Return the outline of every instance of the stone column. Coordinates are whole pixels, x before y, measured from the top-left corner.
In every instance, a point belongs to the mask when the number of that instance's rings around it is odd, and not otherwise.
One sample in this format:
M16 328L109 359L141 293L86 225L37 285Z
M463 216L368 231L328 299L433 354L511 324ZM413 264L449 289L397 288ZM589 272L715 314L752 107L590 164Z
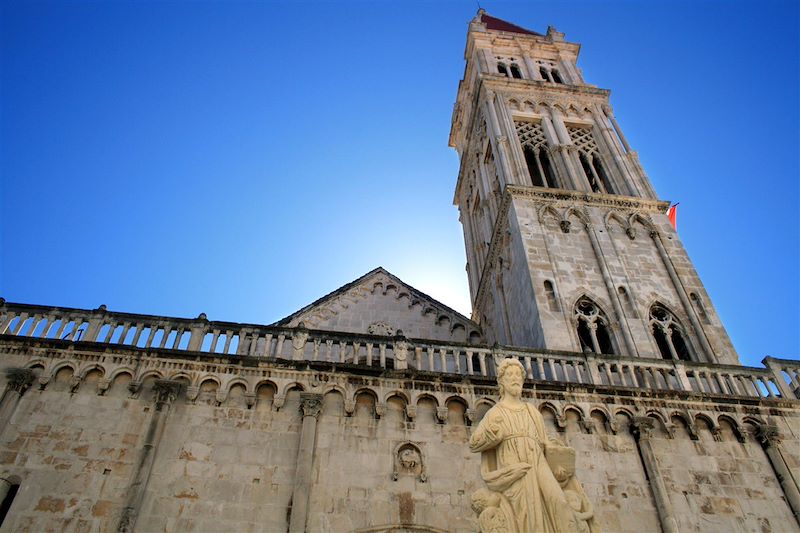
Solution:
M32 370L24 368L9 368L5 370L7 378L7 384L0 405L0 435L4 432L8 424L16 409L22 395L30 386L35 378Z
M777 427L770 425L762 425L757 428L755 436L762 446L769 460L795 518L800 526L800 487L798 487L798 482L794 477L789 469L782 453L780 435Z
M145 490L151 474L157 449L163 433L166 418L172 403L176 399L182 385L180 381L170 380L156 380L153 389L155 404L155 408L152 414L143 445L134 468L132 479L127 491L125 503L117 529L118 533L128 533L132 532L144 498Z
M316 429L317 420L322 406L322 395L315 393L301 393L301 408L303 416L303 420L298 453L289 527L289 533L305 533L308 513L308 506L311 486L312 470L315 447Z
M636 441L639 452L653 495L662 530L665 533L678 533L679 531L666 487L660 472L650 440L654 424L652 419L647 417L635 417L631 423L631 431Z

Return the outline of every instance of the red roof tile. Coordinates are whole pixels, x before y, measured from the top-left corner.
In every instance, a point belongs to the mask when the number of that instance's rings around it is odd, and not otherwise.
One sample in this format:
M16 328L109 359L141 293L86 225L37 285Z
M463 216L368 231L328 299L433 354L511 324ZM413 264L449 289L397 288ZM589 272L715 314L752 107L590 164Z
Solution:
M541 34L525 29L500 19L491 16L484 13L481 16L481 22L485 24L489 30L493 30L541 36Z

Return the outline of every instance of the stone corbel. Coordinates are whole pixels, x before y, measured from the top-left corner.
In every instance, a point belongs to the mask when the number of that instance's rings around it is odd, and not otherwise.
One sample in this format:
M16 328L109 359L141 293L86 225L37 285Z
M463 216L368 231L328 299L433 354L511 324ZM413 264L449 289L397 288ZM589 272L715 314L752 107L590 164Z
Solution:
M560 432L564 432L567 426L567 421L565 416L561 415L554 417L554 421L556 425L557 430Z
M384 403L376 403L375 409L376 417L379 418L383 417L386 413L387 409L387 405Z
M51 377L42 375L38 379L38 386L40 390L42 390L46 387L50 380L50 378Z
M273 407L275 410L279 410L283 407L285 403L286 397L282 395L276 395L273 399Z
M465 417L469 425L472 425L477 417L477 411L474 409L467 409L465 412Z
M356 403L355 400L345 400L344 403L344 411L346 416L351 416L354 414L355 410Z
M76 391L82 380L82 378L78 376L73 376L70 381L69 385L69 389L72 394Z
M215 400L218 406L224 404L227 398L227 392L220 390L218 390L216 395L215 396Z
M665 423L665 430L668 438L673 439L674 439L675 435L676 427L675 425L671 423L667 423L666 425Z
M694 423L687 423L687 430L691 439L694 440L699 440L699 434L697 433L697 429Z
M580 421L580 424L586 433L590 434L594 433L595 429L596 429L594 420L586 419Z
M131 397L136 397L138 394L141 388L141 381L131 380L133 381L129 382L127 388L130 393Z
M199 396L200 388L197 386L188 386L186 392L186 397L189 402L194 403Z
M97 394L100 395L104 395L107 391L109 388L111 384L111 380L106 378L103 378L98 381L97 390Z
M436 410L436 415L439 422L440 423L446 423L446 422L448 418L449 411L447 407L438 407Z
M417 413L416 412L416 406L412 405L407 405L406 408L406 415L408 419L413 421L415 418Z
M251 392L249 393L246 392L244 395L245 401L246 404L248 409L252 409L252 408L256 403L257 397L256 399L256 394Z
M717 442L721 442L723 441L723 437L721 427L717 426L711 429L712 435L715 441Z

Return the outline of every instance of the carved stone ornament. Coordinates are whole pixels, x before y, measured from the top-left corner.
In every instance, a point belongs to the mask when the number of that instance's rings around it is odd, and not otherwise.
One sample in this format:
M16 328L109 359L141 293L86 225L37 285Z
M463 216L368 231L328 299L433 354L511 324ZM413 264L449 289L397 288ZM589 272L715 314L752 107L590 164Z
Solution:
M395 329L389 325L382 321L378 321L373 323L368 326L367 330L368 334L374 335L387 336L391 336L395 335Z
M171 404L177 397L183 384L179 381L173 380L159 379L154 382L153 387L154 399L156 403L156 409L159 410L166 404Z
M301 408L304 417L312 416L311 417L317 418L321 411L322 407L322 395L314 393L307 393L300 392Z
M654 428L654 420L649 417L634 417L630 425L631 432L637 440L649 439L652 435Z
M768 447L780 443L781 437L777 426L773 425L759 425L755 431L755 436L761 444Z
M304 323L300 322L297 328L292 335L291 342L293 350L292 359L295 360L303 360L303 352L309 336Z
M472 496L472 508L476 512L480 528L483 533L503 531L512 533L537 532L549 533L562 532L596 533L592 506L575 475L575 451L548 437L543 418L538 409L520 398L526 371L518 359L509 358L502 361L497 371L501 400L488 411L472 434L469 444L472 452L481 453L481 476L488 487L474 492Z
M35 376L32 370L24 368L9 368L5 371L7 379L7 385L10 390L13 390L19 394L22 395L33 382L35 378Z
M402 476L414 476L419 482L427 482L427 477L423 457L420 447L416 444L409 442L403 442L395 448L394 459L394 464L392 476L392 480L396 481Z
M561 229L563 233L570 233L571 223L569 220L561 220L559 224Z
M123 510L122 515L120 519L119 524L117 529L118 533L131 533L133 524L135 521L136 512L134 508L130 507L125 507Z

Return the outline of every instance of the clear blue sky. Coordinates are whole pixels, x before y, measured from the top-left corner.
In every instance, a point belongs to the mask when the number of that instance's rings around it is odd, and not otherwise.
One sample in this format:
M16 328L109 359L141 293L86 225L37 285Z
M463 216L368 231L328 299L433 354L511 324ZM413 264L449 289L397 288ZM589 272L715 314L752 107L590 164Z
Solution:
M5 2L1 6L2 84L0 117L1 233L0 295L10 301L90 308L106 303L111 310L192 317L206 311L210 319L262 323L273 322L379 265L462 312L469 313L462 234L451 199L459 162L447 143L452 107L461 73L467 24L477 10L474 2L243 3L183 2ZM612 90L612 103L622 127L663 199L680 201L679 232L741 356L746 364L755 364L765 355L796 357L800 354L798 168L798 8L796 2L484 2L490 14L543 33L550 23L583 46L580 64L588 81Z

